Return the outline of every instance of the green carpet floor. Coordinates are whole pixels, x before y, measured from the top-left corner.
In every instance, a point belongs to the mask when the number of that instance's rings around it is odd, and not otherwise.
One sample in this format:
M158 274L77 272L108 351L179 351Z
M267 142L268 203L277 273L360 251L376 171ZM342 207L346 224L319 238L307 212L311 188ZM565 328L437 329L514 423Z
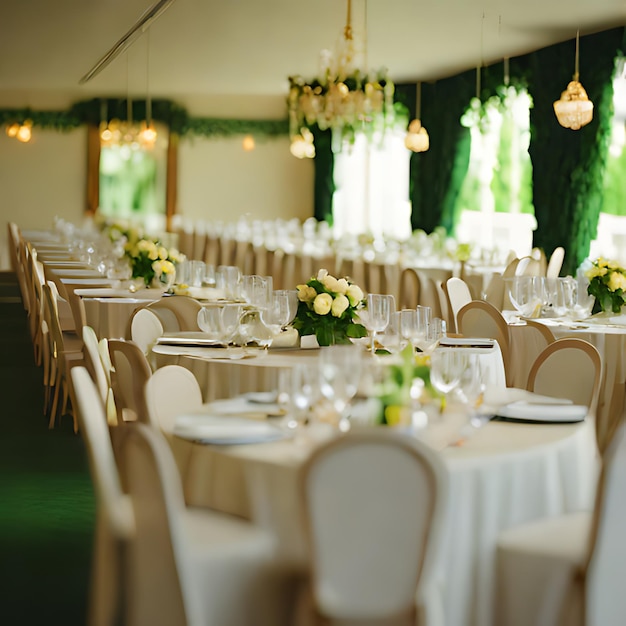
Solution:
M81 436L73 434L71 417L65 415L54 430L48 430L47 417L43 415L43 392L40 369L35 366L26 315L19 297L19 289L12 274L0 272L0 590L0 624L11 626L15 625L80 626L85 624L95 503L85 450Z

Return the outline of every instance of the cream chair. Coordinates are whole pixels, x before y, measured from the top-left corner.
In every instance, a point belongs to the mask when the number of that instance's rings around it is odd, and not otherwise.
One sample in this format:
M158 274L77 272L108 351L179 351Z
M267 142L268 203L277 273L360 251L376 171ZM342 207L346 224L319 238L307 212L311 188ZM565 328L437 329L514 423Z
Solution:
M556 247L551 255L547 266L546 273L546 278L558 278L560 274L562 267L564 261L565 251L563 247L559 246L560 247Z
M595 415L598 402L602 372L602 364L601 357L596 347L584 340L576 338L562 338L551 343L537 356L529 372L527 389L540 394L570 399L576 404L588 406L590 415Z
M420 303L421 291L421 279L416 269L409 267L404 267L400 273L398 293L398 310L404 309L415 308Z
M164 327L156 313L147 308L142 308L135 311L130 320L130 332L131 338L140 348L145 355L150 355L152 347L158 338L164 334Z
M44 311L46 326L49 333L51 358L49 382L51 388L52 398L50 410L49 428L54 428L58 409L63 415L70 407L72 411L74 424L74 431L78 433L78 423L76 413L73 409L73 390L70 375L70 369L77 365L84 365L84 358L81 339L80 344L70 340L66 342L64 334L61 330L56 305L58 293L53 282L49 281L42 287L45 305Z
M274 563L275 543L270 535L242 520L205 509L185 508L180 480L170 449L160 433L147 425L139 423L124 429L121 445L121 465L124 481L133 503L136 531L128 572L130 576L127 621L128 626L180 625L193 626L278 626L292 623L285 613L288 606L287 587L282 584L282 575Z
M510 339L508 326L502 314L489 302L475 300L461 307L457 315L459 333L466 337L485 338L495 339L499 344L505 369L507 386L510 386L511 380L510 355Z
M497 602L495 623L508 626L548 625L565 626L621 626L626 614L626 595L623 590L626 577L626 542L623 537L626 523L626 426L622 423L605 456L593 513L582 512L541 520L507 530L499 538L497 550L497 591L495 595Z
M302 516L310 555L309 564L312 610L321 624L433 624L440 615L435 579L448 505L448 476L440 458L420 441L381 431L355 433L337 438L317 449L304 465L300 475Z
M178 365L168 365L157 369L145 384L145 399L150 424L158 428L168 435L172 437L176 417L186 412L198 411L202 405L202 393L198 382L194 375L187 369Z
M103 406L96 386L86 368L80 366L72 369L71 375L75 392L77 413L83 438L85 442L96 499L96 516L88 616L88 626L111 626L123 622L124 596L127 586L125 559L129 544L135 536L135 523L131 500L123 492L114 456Z
M182 331L199 331L197 320L198 313L203 306L195 299L187 296L165 296L153 302L152 302L145 307L155 313L160 319L163 325L165 331L171 332Z
M111 385L117 411L118 424L137 420L148 423L148 412L145 401L145 384L152 374L151 368L146 356L135 342L131 341L111 339L107 342L112 365L111 380Z
M457 332L458 326L458 322L457 318L458 312L462 307L472 301L472 296L470 290L465 281L457 277L451 277L446 282L446 291L450 305L451 311L451 319L454 323L453 332Z

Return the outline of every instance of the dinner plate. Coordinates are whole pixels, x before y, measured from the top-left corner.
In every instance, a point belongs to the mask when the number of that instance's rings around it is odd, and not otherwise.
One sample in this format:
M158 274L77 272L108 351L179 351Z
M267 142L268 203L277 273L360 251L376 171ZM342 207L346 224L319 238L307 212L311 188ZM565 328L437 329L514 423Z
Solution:
M573 423L583 421L588 413L588 407L583 405L569 404L542 403L519 401L502 406L498 409L496 419L529 423Z
M494 339L484 338L456 337L444 337L439 340L439 347L456 348L470 348L489 349L494 347L495 343Z
M173 434L184 439L200 443L219 445L234 445L258 443L277 441L288 437L286 433L270 422L215 415L187 415L177 418Z

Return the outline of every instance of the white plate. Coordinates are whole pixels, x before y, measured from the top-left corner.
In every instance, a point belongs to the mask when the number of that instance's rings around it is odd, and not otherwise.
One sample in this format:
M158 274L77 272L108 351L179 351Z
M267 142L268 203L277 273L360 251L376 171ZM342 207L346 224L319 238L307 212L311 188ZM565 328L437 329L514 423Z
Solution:
M201 443L220 445L233 445L270 442L286 438L287 434L274 425L265 421L251 420L226 416L210 415L188 415L177 418L174 430L175 435L184 439Z
M539 423L566 423L579 422L584 420L588 412L588 407L581 405L570 404L538 403L518 401L500 407L497 412L497 416L504 419L517 421Z
M439 342L439 347L454 348L473 348L488 349L493 348L495 343L493 339L485 338L476 338L462 337L458 338L454 337L442 337Z
M183 331L177 332L166 333L157 339L157 343L161 345L170 345L191 347L224 346L224 343L220 340L209 337L204 333L200 331Z

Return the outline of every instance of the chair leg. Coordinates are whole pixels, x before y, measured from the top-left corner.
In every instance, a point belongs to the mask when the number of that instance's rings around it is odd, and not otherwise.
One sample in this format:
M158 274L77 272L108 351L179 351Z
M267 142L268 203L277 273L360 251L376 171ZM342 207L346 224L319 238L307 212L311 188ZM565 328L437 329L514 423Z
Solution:
M53 397L51 411L50 409L49 429L54 428L59 397L61 382L62 381L58 381L54 388L54 392Z

